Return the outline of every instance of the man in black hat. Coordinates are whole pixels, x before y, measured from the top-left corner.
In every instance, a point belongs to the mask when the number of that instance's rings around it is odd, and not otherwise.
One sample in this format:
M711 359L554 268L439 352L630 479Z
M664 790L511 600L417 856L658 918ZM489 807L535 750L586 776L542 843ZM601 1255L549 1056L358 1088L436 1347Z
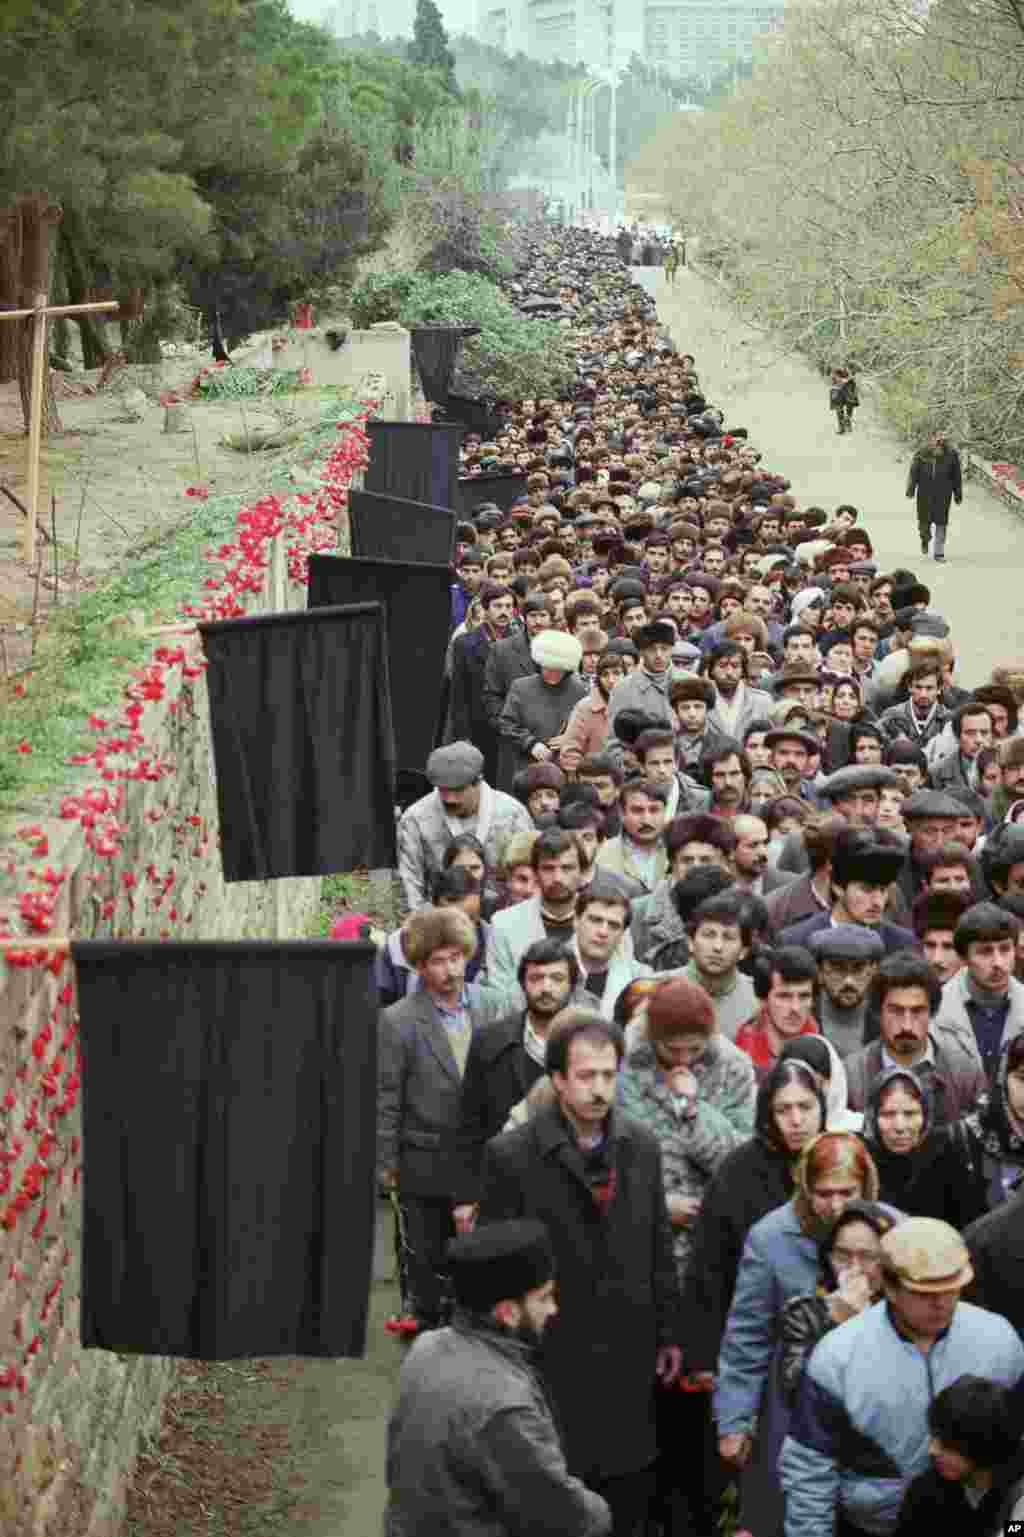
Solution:
M386 1537L474 1537L485 1532L494 1537L550 1532L572 1537L607 1537L612 1517L606 1502L569 1473L557 1429L536 1369L538 1353L548 1324L558 1315L552 1249L545 1226L536 1220L498 1222L452 1240L447 1256L457 1309L452 1324L417 1341L402 1364L397 1401L388 1425Z
M919 948L915 934L884 919L883 915L904 861L904 849L877 842L869 830L852 828L839 835L834 846L831 863L832 908L830 912L822 912L783 930L779 937L779 944L809 946L812 935L833 924L859 924L878 933L888 955L898 950Z
M656 1379L669 1387L680 1368L678 1286L658 1141L648 1130L615 1110L616 1083L624 1049L622 1031L595 1011L570 1007L552 1025L547 1040L546 1063L558 1104L538 1110L525 1125L492 1140L485 1153L478 1231L497 1220L532 1217L545 1222L554 1246L561 1314L542 1344L542 1367L565 1435L568 1466L606 1497L613 1513L612 1537L639 1537L646 1529L657 1453L653 1391ZM525 1531L559 1530L551 1521Z
M656 620L637 629L632 638L640 653L641 664L614 686L609 699L608 710L608 736L605 749L621 762L622 744L615 736L615 718L625 710L636 711L673 729L675 722L668 694L671 677L671 657L676 638L674 626L666 621Z

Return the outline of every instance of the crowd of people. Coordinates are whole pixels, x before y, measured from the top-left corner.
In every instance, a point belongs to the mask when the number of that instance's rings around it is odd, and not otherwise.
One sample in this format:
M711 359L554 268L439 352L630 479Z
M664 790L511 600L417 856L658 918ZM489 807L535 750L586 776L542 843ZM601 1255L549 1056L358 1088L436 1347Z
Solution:
M571 316L577 375L571 398L522 400L491 439L465 435L463 473L480 478L475 517L459 527L446 678L443 738L399 812L399 870L408 916L380 948L379 1183L395 1207L403 1307L390 1326L409 1343L389 1430L387 1531L394 1537L710 1537L734 1497L739 1527L757 1537L928 1537L945 1528L991 1537L1024 1512L1024 1041L1024 669L1008 661L971 689L956 681L956 640L919 571L889 567L870 534L871 509L807 505L748 432L713 406L694 357L677 349L610 240L580 229L546 230L528 248L533 288L552 293ZM932 483L953 452L937 434L906 492L917 497L922 556L942 557ZM510 460L525 472L522 495L506 512L486 500L488 469Z

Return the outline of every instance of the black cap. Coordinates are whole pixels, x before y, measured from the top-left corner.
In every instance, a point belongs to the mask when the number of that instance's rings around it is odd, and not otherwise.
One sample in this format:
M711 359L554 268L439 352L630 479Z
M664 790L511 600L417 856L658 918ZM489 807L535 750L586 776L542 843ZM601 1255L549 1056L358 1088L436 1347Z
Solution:
M549 1282L554 1272L554 1260L547 1229L543 1223L535 1220L510 1220L485 1225L452 1240L447 1247L447 1261L455 1298L460 1306L475 1312L488 1313L498 1302L519 1299Z

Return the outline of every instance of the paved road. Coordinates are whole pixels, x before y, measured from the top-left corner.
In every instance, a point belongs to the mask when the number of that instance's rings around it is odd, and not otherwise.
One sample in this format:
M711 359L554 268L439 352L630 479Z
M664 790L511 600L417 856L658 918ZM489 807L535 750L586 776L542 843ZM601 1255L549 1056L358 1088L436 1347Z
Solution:
M780 353L771 339L742 322L725 302L717 284L687 269L678 274L674 287L658 272L658 311L680 349L694 354L702 385L733 426L745 426L771 467L789 478L802 504L819 504L830 510L842 500L857 506L872 537L881 569L907 565L933 590L932 606L949 620L957 647L959 680L968 687L986 680L993 662L1015 659L1024 649L1019 619L1021 567L1024 562L1024 523L975 482L966 487L962 507L953 507L946 564L921 557L913 506L904 496L908 451L880 422L865 388L853 435L839 437L827 405L827 384L801 357Z

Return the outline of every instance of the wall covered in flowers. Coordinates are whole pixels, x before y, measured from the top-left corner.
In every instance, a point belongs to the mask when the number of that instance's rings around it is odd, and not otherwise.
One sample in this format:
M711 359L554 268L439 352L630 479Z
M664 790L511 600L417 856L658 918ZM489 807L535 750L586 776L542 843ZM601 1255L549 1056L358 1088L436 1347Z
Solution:
M297 937L312 931L319 899L318 880L225 884L221 877L203 656L194 621L305 607L306 557L337 545L351 477L366 463L366 437L359 416L340 424L318 466L319 488L267 497L238 509L234 538L207 552L203 590L182 596L179 626L155 636L147 662L125 676L120 710L83 721L84 746L72 761L86 771L70 793L56 795L49 814L20 827L0 851L0 1370L0 1529L6 1536L116 1537L140 1431L156 1424L171 1365L160 1358L121 1356L80 1348L78 1258L82 1164L79 1105L82 1081L74 974L63 942L80 937L190 938Z

